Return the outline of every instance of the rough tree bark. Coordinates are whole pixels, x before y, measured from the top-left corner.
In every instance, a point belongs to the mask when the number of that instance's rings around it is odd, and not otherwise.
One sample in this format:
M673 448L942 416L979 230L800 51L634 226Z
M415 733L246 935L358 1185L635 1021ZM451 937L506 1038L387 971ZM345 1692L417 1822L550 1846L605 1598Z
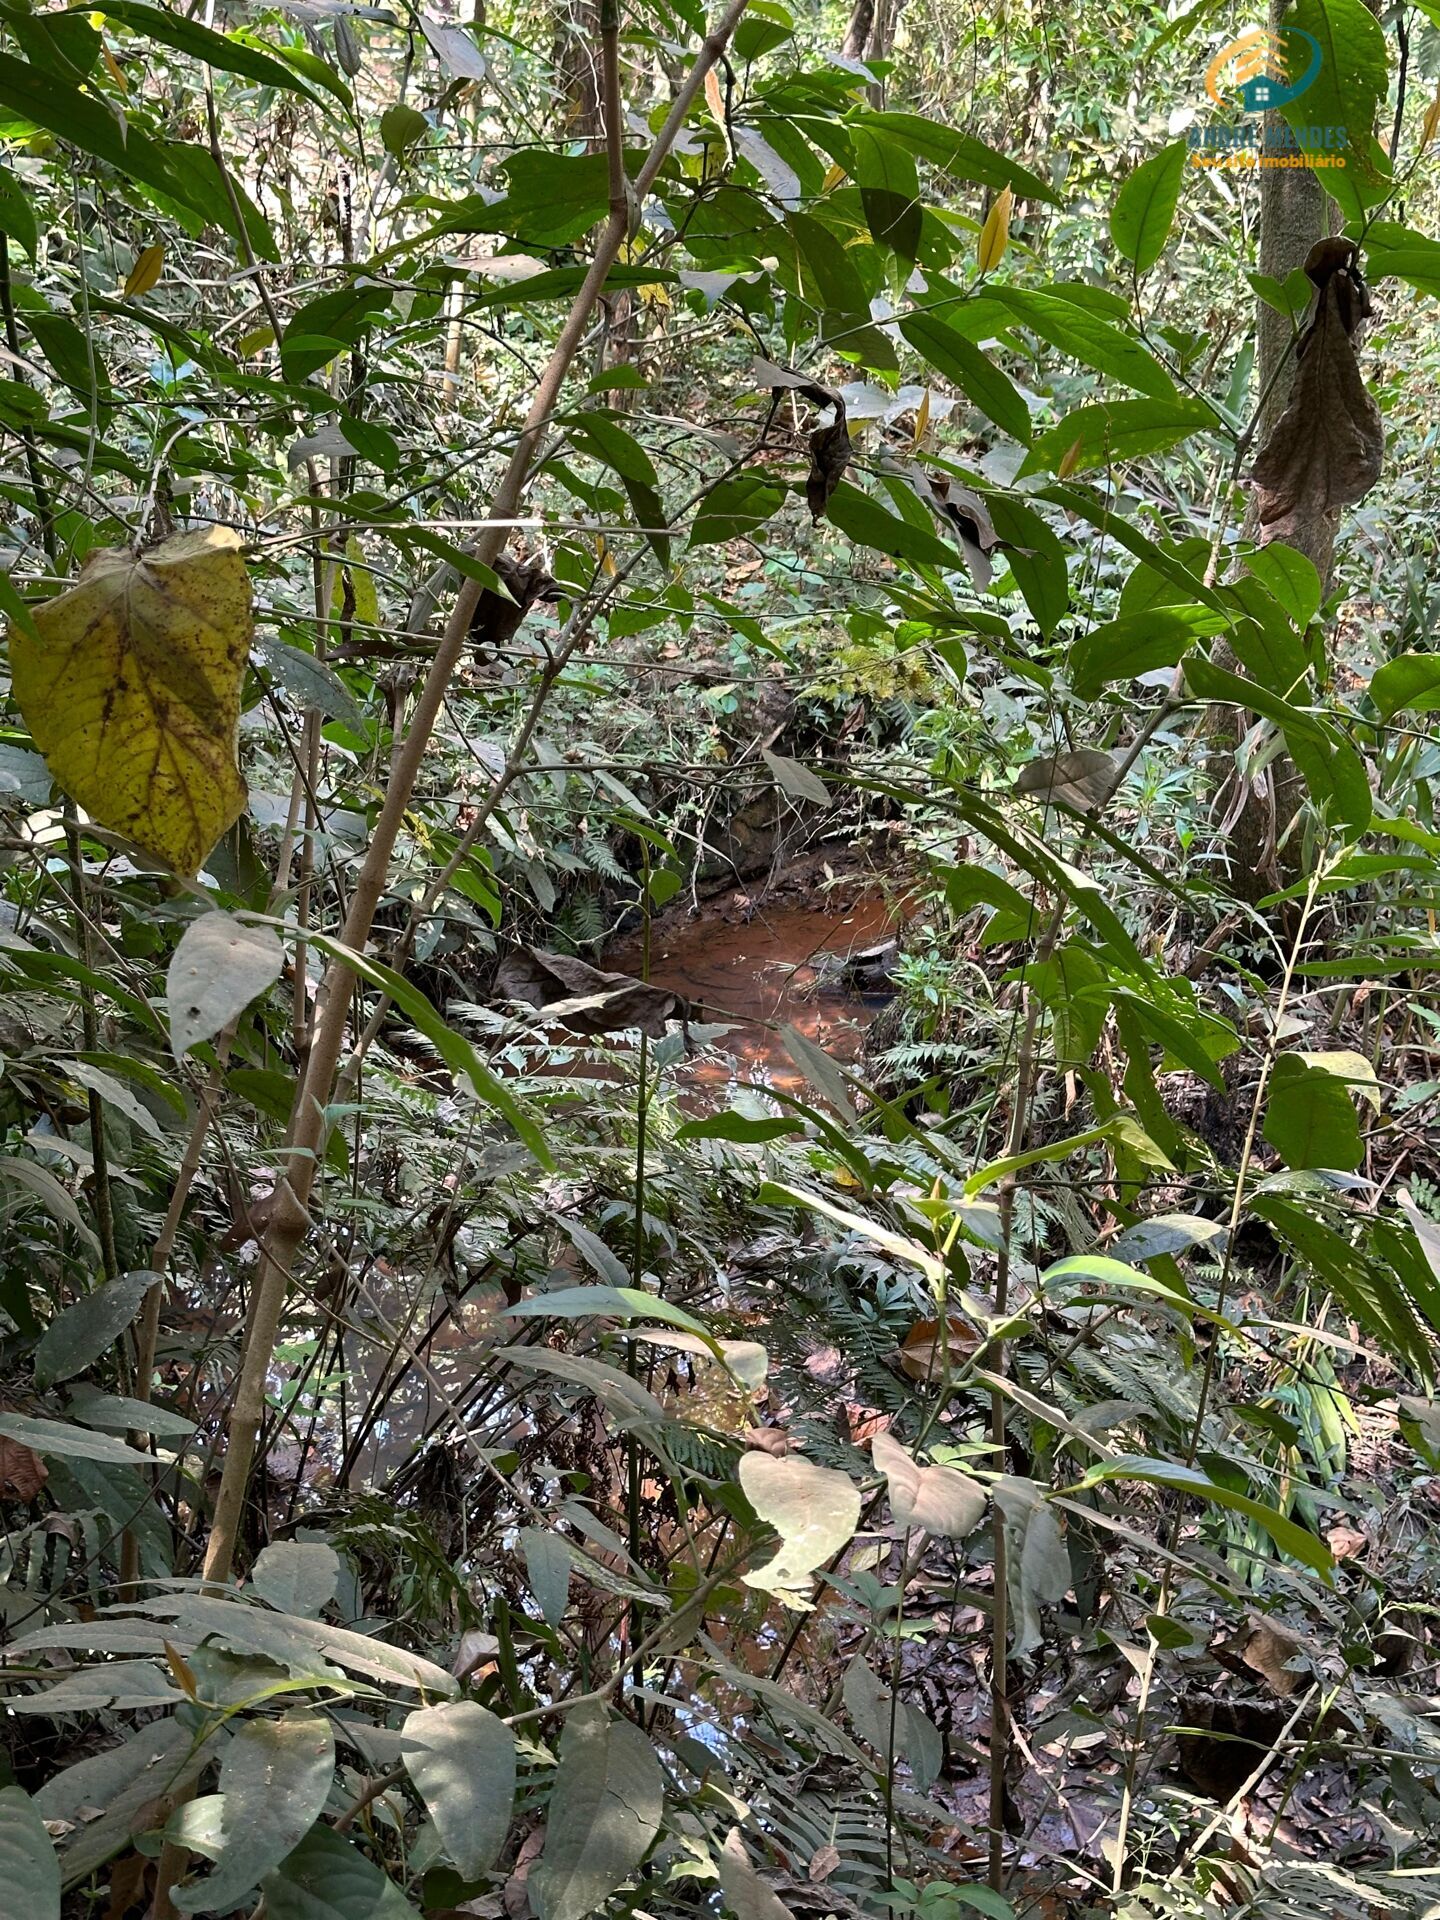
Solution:
M1303 783L1289 755L1277 754L1263 773L1245 782L1233 756L1253 721L1249 715L1229 707L1212 710L1206 727L1216 750L1218 785L1217 814L1226 824L1226 845L1232 886L1240 897L1254 902L1286 885L1295 877L1300 850L1293 835L1287 837L1303 798ZM1341 230L1340 210L1326 192L1317 173L1305 168L1273 168L1260 172L1259 272L1282 282L1304 262L1316 242ZM1293 331L1288 317L1256 300L1256 391L1261 400L1253 447L1263 447L1288 403L1295 370ZM1325 591L1330 583L1339 513L1335 511L1316 514L1289 538L1314 563ZM1276 35L1283 27L1289 0L1271 0L1268 27ZM1265 116L1266 144L1283 136L1286 123L1278 110ZM1243 527L1248 539L1264 538L1252 504ZM1236 659L1224 648L1224 665L1238 671Z

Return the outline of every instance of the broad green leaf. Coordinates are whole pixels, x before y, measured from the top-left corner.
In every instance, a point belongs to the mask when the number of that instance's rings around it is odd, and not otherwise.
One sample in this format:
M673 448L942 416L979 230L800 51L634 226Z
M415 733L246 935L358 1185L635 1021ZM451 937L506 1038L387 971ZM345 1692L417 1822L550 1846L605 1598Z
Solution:
M233 211L209 151L178 141L163 144L150 138L129 116L123 122L109 107L76 86L6 53L0 55L0 105L114 167L121 175L137 181L211 221L238 238Z
M548 1808L544 1851L529 1880L531 1896L540 1920L583 1920L602 1906L639 1865L659 1829L664 1799L663 1775L651 1744L634 1722L612 1718L602 1706L586 1706L566 1716L559 1751L559 1765Z
M9 169L0 167L0 232L17 243L33 261L38 245L38 229L34 211L28 196Z
M1335 1561L1323 1540L1264 1503L1216 1482L1197 1469L1160 1459L1125 1457L1093 1463L1077 1486L1082 1489L1113 1480L1132 1480L1166 1486L1212 1504L1243 1513L1256 1522L1284 1552L1328 1577Z
M144 4L142 0L105 0L102 13L106 19L188 55L217 70L237 74L267 86L300 93L314 101L317 97L284 61L242 40L214 31L182 13Z
M15 697L55 779L97 822L127 836L186 878L194 876L217 840L243 809L247 795L235 756L241 686L252 626L250 584L238 536L225 527L178 534L138 557L129 549L95 550L86 558L77 585L32 611L39 641L11 626L10 647Z
M222 911L213 910L190 922L176 947L167 974L167 1008L172 1050L179 1061L192 1047L215 1036L279 979L285 958L281 944L269 927L245 923Z
M828 519L858 544L914 564L954 569L962 565L960 552L929 529L913 524L888 510L855 485L842 480L833 491L826 510Z
M262 1880L266 1920L418 1920L419 1911L405 1898L400 1888L385 1876L357 1848L331 1827L320 1822L314 1826L294 1851Z
M317 945L383 992L433 1045L455 1075L467 1079L480 1100L496 1109L543 1167L553 1167L553 1160L541 1127L529 1107L485 1064L470 1041L451 1027L419 989L392 969L325 936L315 936Z
M864 123L906 145L914 154L962 179L995 189L1012 188L1018 198L1035 200L1057 206L1063 203L1051 184L980 140L933 120L909 113L879 112L866 115Z
M922 1466L888 1431L875 1434L870 1447L874 1464L885 1474L892 1513L897 1524L903 1528L920 1527L930 1534L956 1540L963 1539L981 1522L988 1501L984 1487L954 1468L936 1465Z
M742 1454L738 1471L740 1485L756 1514L780 1535L780 1547L770 1561L743 1574L746 1585L790 1597L808 1583L809 1575L852 1539L860 1515L861 1493L846 1474L816 1465L792 1453L778 1457L756 1449Z
M820 776L798 761L776 753L767 748L762 750L762 759L783 791L794 798L829 807L833 796Z
M1071 648L1070 667L1072 683L1082 699L1093 699L1109 682L1130 680L1161 667L1175 666L1199 638L1221 631L1225 623L1207 608L1155 608L1136 614L1128 614L1094 628L1077 639Z
M137 1271L103 1284L80 1297L50 1324L35 1351L34 1364L37 1385L46 1386L75 1377L111 1348L133 1320L151 1286L159 1283L159 1276L149 1271Z
M1350 218L1359 219L1391 191L1389 161L1375 139L1376 116L1388 88L1388 54L1384 29L1362 0L1300 0L1285 13L1282 31L1286 34L1295 73L1305 73L1312 62L1314 44L1318 44L1319 58L1313 82L1296 98L1279 109L1302 143L1306 128L1345 128L1345 166L1318 168L1313 175ZM1295 38L1302 33L1310 36L1310 44Z
M1440 709L1440 654L1405 653L1391 660L1376 671L1369 684L1369 693L1383 722L1388 724L1397 712L1404 710L1422 714Z
M266 1547L255 1560L248 1585L272 1607L283 1613L315 1618L334 1596L340 1573L340 1560L334 1549L323 1542L278 1541Z
M489 1868L502 1846L509 1826L516 1786L515 1737L498 1717L475 1701L463 1700L411 1712L403 1727L405 1766L431 1815L447 1855L465 1881L475 1881Z
M86 1460L110 1464L155 1466L154 1458L150 1453L135 1449L119 1440L66 1423L0 1411L0 1435L16 1441L41 1455Z
M1390 277L1402 278L1419 292L1440 298L1440 240L1423 235L1397 222L1378 221L1366 232L1366 274L1375 281Z
M60 1920L61 1906L60 1868L51 1839L36 1805L20 1787L12 1785L0 1790L0 1880L7 1908L20 1920Z
M164 1438L180 1438L196 1432L196 1422L166 1406L133 1398L105 1393L87 1384L75 1383L67 1387L65 1412L86 1425L112 1432L142 1431Z
M882 1759L882 1771L888 1776L896 1758L908 1764L916 1791L926 1792L939 1774L944 1756L944 1744L937 1728L920 1709L894 1696L879 1680L862 1654L856 1653L847 1667L842 1684L842 1699L857 1733Z
M1373 1067L1364 1057L1353 1053L1284 1052L1276 1059L1270 1082L1263 1135L1291 1168L1319 1167L1350 1171L1360 1166L1364 1158L1364 1146L1351 1093L1352 1087L1379 1102Z
M359 732L364 725L362 710L349 688L334 669L311 653L276 636L265 636L257 641L256 651L287 693L303 709L316 711Z
M1071 1572L1061 1516L1035 1482L1007 1475L994 1482L993 1496L1003 1518L1007 1551L1006 1559L1012 1626L1011 1652L1018 1657L1032 1652L1043 1643L1042 1606L1059 1604L1071 1584Z
M560 1625L568 1606L572 1554L569 1544L562 1535L544 1528L531 1527L521 1530L520 1542L525 1561L527 1577L544 1619L552 1629Z
M917 260L923 228L923 213L917 172L913 156L906 145L871 120L851 125L852 173L859 190L866 221L874 240L912 266Z
M785 501L785 491L781 486L759 473L744 472L721 481L706 495L692 524L689 540L690 547L725 543L752 533L771 519Z
M173 1904L184 1913L226 1912L294 1851L323 1812L334 1779L335 1749L330 1722L323 1715L297 1710L272 1718L247 1718L229 1744L220 1768L219 1789L222 1800L221 1847L214 1871L208 1877L179 1886L172 1895Z
M1139 339L1070 300L1048 293L994 284L987 290L1008 308L1017 321L1068 357L1152 397L1174 399L1175 386L1166 370Z
M753 1116L730 1110L685 1123L677 1132L676 1140L714 1139L748 1145L762 1144L803 1131L801 1123L794 1119Z
M1171 144L1136 167L1119 190L1110 218L1110 232L1118 252L1142 275L1157 263L1169 238L1188 157L1187 143L1182 139Z
M740 1828L732 1827L716 1856L716 1867L725 1903L737 1920L793 1920L793 1915L751 1863Z
M1170 398L1150 398L1089 404L1073 410L1034 440L1020 474L1064 470L1069 475L1157 453L1198 433L1215 430L1219 423L1213 410L1202 401L1181 395Z
M386 109L379 120L382 145L391 156L398 159L429 132L430 124L423 113L403 103L395 103Z
M1029 441L1032 432L1030 411L1023 396L1004 372L977 346L932 310L918 307L900 319L900 330L907 341L936 370L960 388L970 401L1000 428L1019 441Z
M1282 542L1275 541L1247 556L1244 562L1248 573L1260 581L1302 634L1317 614L1323 595L1318 573L1311 559Z
M681 1308L642 1288L607 1286L574 1286L536 1295L504 1309L506 1318L554 1318L574 1319L600 1317L659 1320L703 1336L708 1332L702 1323Z

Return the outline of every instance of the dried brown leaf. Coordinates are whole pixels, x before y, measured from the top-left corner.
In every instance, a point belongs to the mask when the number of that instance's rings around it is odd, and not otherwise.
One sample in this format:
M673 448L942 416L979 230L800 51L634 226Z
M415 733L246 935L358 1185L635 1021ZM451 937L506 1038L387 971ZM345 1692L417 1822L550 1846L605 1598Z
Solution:
M0 1435L0 1497L9 1497L27 1502L35 1498L48 1479L48 1470L38 1455L26 1445Z
M675 992L648 985L625 974L600 971L574 957L523 947L508 956L496 973L495 988L504 997L519 1000L545 1013L569 1031L591 1037L635 1028L652 1038L663 1038L667 1021L688 1018L688 1003Z
M1363 382L1346 320L1354 321L1351 277L1343 271L1332 273L1318 293L1315 319L1304 340L1289 402L1254 464L1250 477L1266 542L1280 540L1305 548L1307 532L1328 515L1362 498L1377 482L1383 465L1384 429L1379 409Z

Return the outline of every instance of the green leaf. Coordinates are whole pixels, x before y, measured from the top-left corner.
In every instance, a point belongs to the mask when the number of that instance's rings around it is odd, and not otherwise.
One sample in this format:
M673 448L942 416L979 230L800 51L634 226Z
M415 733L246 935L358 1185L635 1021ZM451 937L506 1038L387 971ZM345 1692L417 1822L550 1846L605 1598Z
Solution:
M315 1618L334 1596L340 1575L340 1560L334 1549L323 1542L277 1541L266 1547L257 1558L251 1570L249 1586L279 1612Z
M989 290L995 299L1003 303L1016 320L1070 358L1152 397L1174 399L1176 390L1170 376L1140 340L1074 302L1051 294L995 284Z
M531 1111L482 1060L470 1041L450 1027L420 990L384 964L356 953L327 936L316 935L316 944L384 993L432 1044L453 1073L468 1080L479 1100L495 1108L542 1166L553 1169L554 1162L540 1125Z
M1377 221L1368 231L1366 237L1366 273L1375 282L1391 276L1401 278L1422 293L1440 298L1440 241L1421 234L1397 222Z
M796 1120L778 1117L760 1118L731 1110L686 1123L677 1131L676 1140L716 1139L739 1144L763 1144L804 1130Z
M1003 1518L1007 1551L1006 1562L1012 1621L1012 1652L1019 1657L1032 1652L1044 1643L1040 1608L1060 1603L1071 1582L1071 1569L1059 1515L1035 1481L1007 1475L995 1481L992 1494Z
M403 103L396 103L387 108L380 118L381 141L386 151L397 159L429 132L430 124L423 113Z
M1091 1466L1077 1485L1081 1490L1111 1480L1133 1480L1166 1486L1213 1504L1240 1512L1257 1522L1284 1552L1328 1577L1334 1568L1334 1560L1324 1541L1267 1505L1211 1479L1197 1469L1160 1459L1124 1457L1098 1462Z
M104 1284L81 1296L49 1325L33 1356L37 1386L47 1386L73 1378L110 1349L135 1317L149 1288L159 1282L159 1276L149 1271L135 1271Z
M613 1317L625 1319L654 1319L708 1337L706 1327L682 1308L642 1288L614 1286L577 1286L534 1295L528 1299L505 1308L506 1318L549 1318L576 1319L596 1317Z
M1302 634L1317 614L1323 597L1320 578L1312 561L1307 556L1277 540L1247 556L1245 562L1248 573L1261 582Z
M40 1814L29 1796L18 1785L0 1789L0 1884L4 1889L5 1903L18 1920L61 1920L61 1884L59 1864L50 1838Z
M38 245L38 228L30 200L9 169L0 166L0 232L19 244L33 261Z
M900 141L913 153L959 178L998 190L1010 186L1018 197L1041 201L1057 207L1064 203L1053 187L1025 167L977 139L941 123L909 113L879 112L866 115L863 123Z
M1364 1146L1350 1089L1353 1084L1374 1086L1373 1069L1359 1056L1283 1052L1277 1059L1271 1076L1263 1131L1265 1138L1291 1168L1326 1168L1352 1172L1363 1163ZM1365 1069L1360 1077L1355 1062Z
M363 713L357 700L335 670L312 653L277 636L267 635L257 639L256 650L286 691L302 709L316 711L357 731L364 727Z
M934 369L958 386L979 410L1017 441L1028 442L1032 431L1030 411L1023 397L1009 377L974 344L930 309L916 308L900 320L900 332Z
M779 1533L780 1547L768 1562L743 1574L745 1585L769 1592L792 1594L808 1583L810 1575L853 1537L861 1511L861 1492L846 1474L814 1464L793 1453L778 1457L758 1449L741 1454L738 1471L740 1485L756 1515Z
M525 1560L527 1577L546 1624L553 1629L563 1620L569 1601L569 1585L572 1557L570 1546L563 1536L544 1528L530 1527L521 1530L520 1543Z
M831 496L826 511L828 519L849 537L864 546L912 564L955 569L962 563L960 553L935 533L898 517L850 482L840 481Z
M334 1779L335 1751L330 1721L322 1715L298 1710L275 1717L247 1719L225 1749L218 1782L222 1800L221 1847L213 1874L175 1889L171 1897L176 1908L184 1913L226 1912L290 1856L323 1812Z
M1090 630L1075 641L1070 652L1070 676L1076 692L1084 699L1094 699L1106 684L1116 681L1127 681L1158 668L1176 665L1198 639L1222 630L1226 623L1209 609L1201 607L1153 607L1138 613L1126 614Z
M1178 395L1171 398L1153 398L1089 404L1073 410L1035 439L1020 471L1022 476L1035 472L1058 471L1063 462L1071 474L1154 454L1201 432L1216 430L1219 424L1213 409L1200 400Z
M1158 262L1168 240L1187 163L1188 149L1186 141L1180 139L1140 164L1121 186L1110 216L1110 232L1119 254L1133 265L1138 275L1143 275Z
M719 482L705 497L692 525L688 545L692 547L725 543L752 533L770 519L784 503L785 489L760 473L742 472Z
M190 922L178 943L167 973L167 1007L172 1049L177 1060L182 1060L190 1048L217 1035L280 977L284 961L283 946L269 927L245 923L222 911L213 910Z
M515 1737L496 1715L474 1701L463 1700L412 1712L402 1728L405 1765L436 1826L447 1855L466 1882L478 1879L493 1864L508 1831L516 1787Z
M923 215L916 163L905 145L883 130L875 127L873 120L851 125L851 140L853 157L852 174L860 191L861 202L868 227L876 243L891 250L912 267L917 261L923 227Z
M124 177L131 178L190 209L237 237L233 211L209 152L179 141L163 145L149 138L132 119L123 124L109 108L76 87L7 54L0 54L0 105L114 167Z
M1383 722L1388 724L1397 712L1404 710L1422 714L1440 709L1440 654L1406 653L1388 662L1372 676L1368 690Z
M215 69L244 76L260 84L302 94L313 101L317 97L285 62L238 38L218 33L181 13L141 4L141 0L106 0L102 10L105 18L190 56Z
M1282 31L1289 36L1303 31L1319 44L1320 58L1315 78L1302 94L1279 110L1301 140L1307 128L1344 128L1348 136L1343 167L1318 168L1313 175L1350 218L1359 219L1391 191L1390 166L1374 135L1377 112L1388 88L1388 54L1384 29L1362 0L1300 0L1285 13ZM1291 66L1297 75L1305 72L1313 56L1308 44L1291 39Z
M280 346L281 367L286 381L301 382L333 360L344 348L355 345L380 313L389 309L394 297L394 288L354 283L320 296L298 309L287 325Z
M418 1920L418 1912L395 1885L338 1832L326 1825L317 1823L280 1866L266 1875L262 1883L267 1920Z
M633 1721L612 1719L602 1706L589 1706L568 1714L561 1739L558 1769L549 1804L543 1854L530 1876L530 1894L540 1920L583 1920L603 1905L640 1863L659 1829L664 1797L663 1775L650 1743Z

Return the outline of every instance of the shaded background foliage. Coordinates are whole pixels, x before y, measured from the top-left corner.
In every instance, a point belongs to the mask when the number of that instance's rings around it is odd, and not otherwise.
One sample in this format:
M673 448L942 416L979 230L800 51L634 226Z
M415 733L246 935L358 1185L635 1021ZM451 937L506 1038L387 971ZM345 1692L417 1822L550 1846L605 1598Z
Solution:
M754 0L721 50L694 8L433 11L316 4L191 15L118 0L97 12L0 8L0 270L9 692L0 746L5 998L0 1004L0 1557L5 1730L0 1859L25 1912L350 1914L829 1913L1425 1913L1437 1898L1433 1631L1440 1179L1435 1153L1432 469L1434 26L1428 9L1303 0L1296 15L1338 49L1334 85L1391 151L1344 205L1377 311L1335 339L1385 418L1386 469L1345 519L1332 577L1246 526L1242 480L1261 444L1256 323L1283 308L1282 342L1340 291L1296 275L1260 284L1256 181L1185 165L1208 58L1250 19L1229 8L784 7ZM878 898L898 931L894 997L846 1066L789 1028L790 1076L751 1077L725 1011L632 979L691 913L761 909L768 892L812 906ZM131 675L142 758L191 726L249 793L217 845L175 839L176 793L149 781L156 819L119 811L112 736L67 770L52 737L115 705ZM154 587L164 541L233 528L253 604L209 614ZM310 1106L322 1104L318 1169L274 1344L255 1329ZM336 944L369 878L408 738L424 745L364 956ZM342 1072L305 1092L331 962L351 1013ZM466 581L477 604L428 741L414 718ZM695 60L713 62L651 187L632 184ZM580 350L532 445L525 417L570 312ZM124 587L110 628L64 592L108 550ZM475 560L516 447L533 458L500 552ZM617 255L593 310L574 308L609 216ZM253 1474L239 1449L247 1366L265 1397ZM1235 832L1272 774L1257 856ZM73 676L47 693L24 663L65 654ZM610 45L625 111L605 118ZM1218 748L1204 708L1241 716Z

